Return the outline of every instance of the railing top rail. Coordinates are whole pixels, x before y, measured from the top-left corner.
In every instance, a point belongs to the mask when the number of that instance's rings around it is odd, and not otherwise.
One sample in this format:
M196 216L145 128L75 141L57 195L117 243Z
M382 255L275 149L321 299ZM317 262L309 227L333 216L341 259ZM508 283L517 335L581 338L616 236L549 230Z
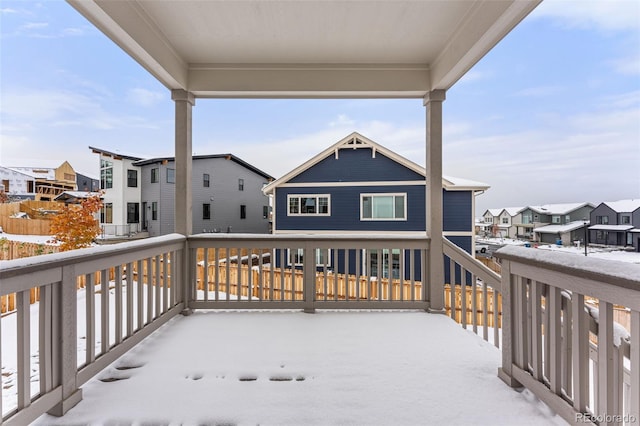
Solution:
M501 291L501 276L477 260L471 255L444 237L443 242L443 253L459 263L469 271L499 291Z
M497 258L540 268L544 268L576 277L609 284L631 290L640 291L640 265L631 263L612 260L607 260L586 256L580 256L570 253L514 246L505 246L494 253Z
M370 234L248 234L219 233L221 234L200 234L189 236L189 244L191 248L214 247L234 247L273 248L298 247L307 247L314 246L318 248L347 249L358 248L388 248L417 249L425 249L429 247L430 239L424 233L388 235Z
M0 281L4 279L8 279L18 275L23 275L36 272L49 270L71 264L85 263L111 256L139 252L142 250L182 243L186 242L186 237L179 234L171 234L163 236L110 245L100 246L64 252L55 253L4 261L0 261Z

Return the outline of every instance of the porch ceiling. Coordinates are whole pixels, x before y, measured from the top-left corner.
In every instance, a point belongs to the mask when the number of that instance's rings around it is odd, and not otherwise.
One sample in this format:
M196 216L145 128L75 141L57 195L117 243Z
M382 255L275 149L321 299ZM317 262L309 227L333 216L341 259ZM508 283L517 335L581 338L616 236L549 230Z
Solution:
M449 88L533 9L541 0L487 0L429 1L401 0L361 1L345 0L275 1L253 0L242 1L146 0L117 1L103 0L68 0L69 3L170 89L183 89L203 97L421 97L430 90Z

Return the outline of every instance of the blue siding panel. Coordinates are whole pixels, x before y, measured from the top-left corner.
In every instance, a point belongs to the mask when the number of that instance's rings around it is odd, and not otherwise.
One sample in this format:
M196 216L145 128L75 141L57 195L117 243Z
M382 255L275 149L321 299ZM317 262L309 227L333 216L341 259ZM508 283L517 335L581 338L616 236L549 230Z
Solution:
M356 187L290 187L276 188L276 212L276 230L306 230L341 231L345 230L370 231L425 231L425 191L423 185L413 186L378 186ZM397 193L407 193L407 221L360 221L360 193ZM288 216L287 194L330 194L330 216Z
M472 211L473 199L472 191L449 191L443 190L443 230L446 231L471 232L473 224L473 215Z
M425 180L424 176L377 152L375 158L372 158L372 151L368 148L361 148L357 149L340 149L338 159L332 154L290 180L289 183L332 182L382 181Z

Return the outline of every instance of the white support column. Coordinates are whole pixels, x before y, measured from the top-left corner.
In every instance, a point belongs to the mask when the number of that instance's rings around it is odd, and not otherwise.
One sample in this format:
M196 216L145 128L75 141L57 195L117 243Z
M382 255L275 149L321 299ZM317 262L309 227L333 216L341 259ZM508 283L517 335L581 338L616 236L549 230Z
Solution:
M175 207L174 232L187 236L193 232L192 219L192 111L195 101L193 94L181 89L174 89L172 93L172 98L175 102L175 165L176 169L175 192ZM191 312L189 305L195 282L195 276L191 276L191 264L190 260L191 250L186 242L183 252L182 265L180 278L182 285L185 308L182 313L188 316Z
M426 139L426 231L431 240L428 261L429 292L430 312L444 313L444 275L443 252L443 210L442 175L442 103L445 99L445 90L435 90L426 94L424 98L424 105L426 109L427 132Z
M186 91L181 89L176 89L171 92L172 98L175 102L175 165L176 169L175 184L175 224L174 231L183 235L188 235L192 233L192 186L191 182L192 168L192 108L195 104L195 99L192 93Z

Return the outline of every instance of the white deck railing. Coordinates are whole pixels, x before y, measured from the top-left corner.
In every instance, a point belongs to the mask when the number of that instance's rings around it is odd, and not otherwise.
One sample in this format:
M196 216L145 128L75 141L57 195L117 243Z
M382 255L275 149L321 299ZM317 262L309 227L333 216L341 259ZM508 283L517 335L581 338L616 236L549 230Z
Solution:
M220 234L202 234L189 238L192 281L198 282L189 300L189 307L198 309L233 308L237 309L298 308L310 312L316 309L369 309L410 308L429 309L428 287L422 284L427 270L426 263L429 240L425 235L403 236L294 235Z
M134 346L165 322L183 309L181 285L182 259L186 237L175 234L128 243L32 257L2 262L0 269L0 296L16 293L16 311L11 319L14 329L8 329L9 320L3 319L0 334L5 342L15 336L15 340L0 351L0 364L4 366L2 356L15 358L15 372L3 371L0 410L4 424L26 425L45 412L61 416L81 399L81 385ZM40 301L32 307L29 298L33 288L38 289ZM78 354L83 349L86 356L78 358ZM13 376L12 384L7 383L9 375ZM38 370L34 378L32 370ZM4 400L13 402L3 405Z
M502 260L503 318L503 360L499 375L510 386L525 386L566 420L573 424L589 422L608 425L635 424L640 421L640 265L582 257L576 255L515 247L506 247L498 251L497 257ZM614 322L614 306L629 314L629 330Z
M231 308L358 309L429 309L430 292L443 290L442 282L431 287L422 281L428 274L427 258L430 240L423 236L347 236L206 234L188 237L173 235L114 245L3 262L0 267L0 295L18 293L14 330L8 330L5 317L0 328L0 337L16 350L15 384L1 391L3 398L13 392L14 404L0 405L5 424L26 424L46 411L60 416L81 399L80 386L179 312L191 309ZM499 375L509 384L526 386L572 424L578 415L624 416L637 420L640 403L640 265L616 264L617 273L611 263L531 249L506 248L501 251L503 279L445 239L443 250L452 287L448 297L452 316L475 332L503 349L503 362ZM614 332L612 313L614 303L630 309L631 333L618 342L621 333ZM598 303L598 322L584 309L589 297ZM41 302L30 308L29 295L32 289L38 288ZM36 365L39 372L34 382L30 372ZM6 356L8 349L3 347L0 355Z

